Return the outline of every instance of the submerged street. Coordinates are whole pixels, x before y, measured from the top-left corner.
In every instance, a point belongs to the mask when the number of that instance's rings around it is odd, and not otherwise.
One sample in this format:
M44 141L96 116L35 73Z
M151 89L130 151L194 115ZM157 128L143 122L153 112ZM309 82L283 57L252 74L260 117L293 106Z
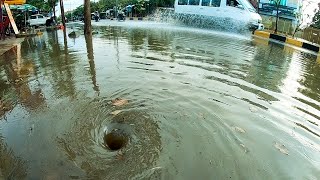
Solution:
M22 43L0 57L0 178L5 177L12 179L213 179L284 179L320 179L320 62L319 55L306 50L253 37L250 33L242 35L154 22L100 22L95 24L92 40L93 47L87 46L84 35L64 41L63 31L45 31L43 35L25 39ZM116 151L105 147L105 133L112 130L119 131L125 135L125 145ZM74 24L66 29L69 34L74 29L82 30L82 25Z

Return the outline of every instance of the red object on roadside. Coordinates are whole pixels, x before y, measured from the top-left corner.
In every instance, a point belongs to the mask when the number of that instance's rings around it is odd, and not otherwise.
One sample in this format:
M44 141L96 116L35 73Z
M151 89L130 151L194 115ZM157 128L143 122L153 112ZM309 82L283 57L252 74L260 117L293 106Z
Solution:
M2 25L0 22L0 28L2 28L2 26L4 30L5 29L9 26L10 22L9 17L7 16L3 16L3 20L2 23L3 21Z
M63 30L64 30L64 26L62 25L57 25L57 28Z
M8 16L2 16L3 21L0 23L0 32L1 36L0 40L1 38L3 39L5 38L5 34L8 27L9 29L10 21Z

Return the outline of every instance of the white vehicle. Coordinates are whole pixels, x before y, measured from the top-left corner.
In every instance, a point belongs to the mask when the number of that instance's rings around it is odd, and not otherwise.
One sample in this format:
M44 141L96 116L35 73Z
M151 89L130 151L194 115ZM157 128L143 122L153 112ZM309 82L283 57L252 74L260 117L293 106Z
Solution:
M193 17L202 19L205 17L214 21L218 19L223 20L222 22L226 25L230 25L224 22L230 22L248 26L252 30L258 29L260 30L264 29L263 23L261 25L262 20L261 16L257 13L253 6L246 0L175 0L175 13L181 15L186 15L188 18Z
M46 25L46 21L47 19L44 15L40 14L35 14L37 15L31 15L29 18L28 22L30 26L35 26Z

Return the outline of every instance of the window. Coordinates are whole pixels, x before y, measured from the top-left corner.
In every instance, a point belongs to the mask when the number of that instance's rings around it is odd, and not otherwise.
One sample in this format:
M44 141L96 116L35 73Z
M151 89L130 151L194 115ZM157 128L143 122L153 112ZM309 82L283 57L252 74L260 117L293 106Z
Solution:
M37 17L35 16L31 16L30 19L37 19Z
M237 0L227 0L227 6L236 7L240 4Z
M178 3L178 5L187 5L188 4L188 0L179 0Z
M216 7L220 7L220 4L221 0L212 0L211 6Z
M200 1L201 0L189 0L189 5L199 5Z
M210 4L210 0L202 0L202 6L209 6Z
M280 5L286 6L287 2L287 0L280 0ZM275 3L279 0L269 0L270 4L277 4Z
M43 16L39 15L38 18L40 19L45 18Z

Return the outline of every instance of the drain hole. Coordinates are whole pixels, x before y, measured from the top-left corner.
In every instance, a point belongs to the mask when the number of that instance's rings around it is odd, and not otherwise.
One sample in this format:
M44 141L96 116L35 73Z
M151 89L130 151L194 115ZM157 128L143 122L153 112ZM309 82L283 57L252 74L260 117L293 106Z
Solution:
M105 133L104 140L106 147L107 147L111 150L115 151L119 150L125 146L127 142L127 136L122 131L118 129L115 129L108 133Z

